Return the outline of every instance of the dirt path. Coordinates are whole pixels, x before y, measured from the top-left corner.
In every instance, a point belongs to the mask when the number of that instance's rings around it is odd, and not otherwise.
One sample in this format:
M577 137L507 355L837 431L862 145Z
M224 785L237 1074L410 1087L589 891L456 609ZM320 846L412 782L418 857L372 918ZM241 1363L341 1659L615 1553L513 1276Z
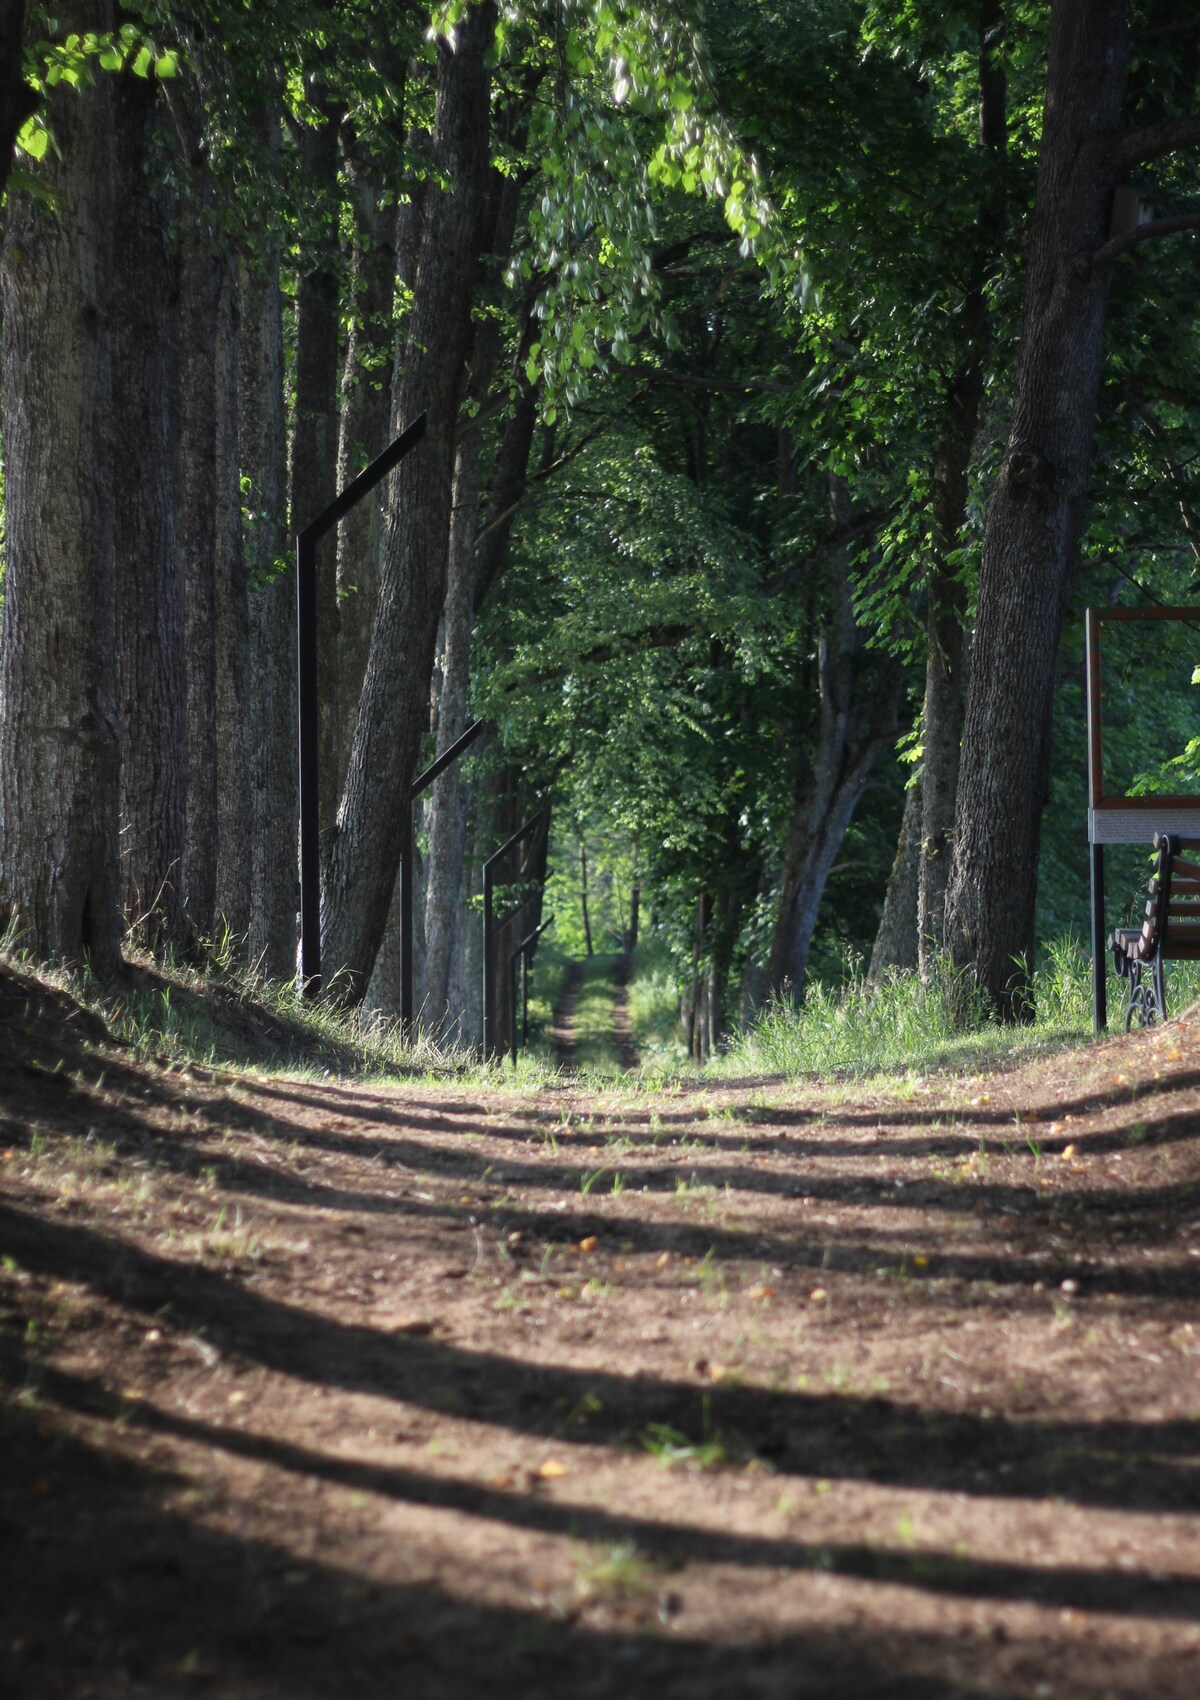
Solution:
M154 1070L30 999L0 1020L0 1435L0 1693L25 1700L180 1696L584 1700L919 1697L923 1700L1194 1700L1200 1686L1200 1049L1193 1019L1008 1077L912 1083L901 1097L765 1082L586 1097L576 1083L510 1092L452 1083L383 1088Z
M614 971L613 1039L618 1065L623 1071L636 1070L639 1064L639 1052L633 1036L629 1005L629 985L634 969L634 957L629 953L624 953L617 960Z
M573 1067L575 1059L574 1015L583 979L582 964L571 961L564 975L553 1013L550 1034L551 1047L555 1065L563 1070Z

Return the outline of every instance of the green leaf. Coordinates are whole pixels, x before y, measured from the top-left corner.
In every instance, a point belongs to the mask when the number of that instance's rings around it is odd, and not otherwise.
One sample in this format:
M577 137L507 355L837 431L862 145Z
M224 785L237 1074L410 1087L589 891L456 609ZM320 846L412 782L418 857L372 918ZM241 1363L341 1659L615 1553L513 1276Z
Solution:
M16 144L21 151L34 160L41 160L46 154L49 144L49 134L41 118L37 114L28 120L17 135Z

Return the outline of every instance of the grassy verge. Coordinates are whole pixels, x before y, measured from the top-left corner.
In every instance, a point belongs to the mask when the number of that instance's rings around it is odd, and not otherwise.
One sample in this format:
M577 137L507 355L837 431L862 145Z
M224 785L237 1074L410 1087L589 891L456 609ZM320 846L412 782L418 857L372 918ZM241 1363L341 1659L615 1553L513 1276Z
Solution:
M1035 980L1036 1020L1028 1026L1006 1029L983 1023L963 1032L953 1025L944 986L922 986L915 975L897 976L872 989L853 975L835 989L813 984L802 1007L770 1006L703 1071L690 1068L683 1043L676 985L669 956L653 947L640 954L628 994L632 1030L645 1082L692 1074L714 1078L751 1074L817 1077L920 1074L935 1071L985 1071L1085 1043L1092 1038L1090 967L1082 948L1070 942L1051 948ZM437 1047L424 1036L406 1042L396 1020L297 998L295 985L280 985L227 963L206 970L133 955L119 984L102 987L87 976L38 968L16 951L0 949L0 962L72 997L102 1020L114 1038L154 1060L298 1075L374 1078L501 1073L515 1084L533 1085L551 1066L546 1035L569 957L548 943L539 951L531 998L532 1047L515 1071L482 1068L468 1051ZM576 1064L581 1071L608 1078L621 1071L613 1043L614 972L616 955L586 958L575 1016ZM1177 963L1168 968L1168 1009L1179 1012L1200 997L1200 964ZM1121 983L1109 977L1110 1031L1120 1031L1124 999Z
M102 985L87 974L47 969L12 949L0 951L0 964L65 993L103 1021L112 1037L140 1055L157 1060L306 1076L338 1075L371 1078L429 1073L464 1072L473 1061L466 1053L436 1046L421 1034L411 1043L401 1035L399 1023L372 1012L348 1011L330 1000L304 1001L297 994L296 983L280 984L234 965L199 967L156 960L139 953L127 953L124 973L118 982Z
M924 986L915 974L897 975L872 988L854 975L837 988L810 986L801 1008L773 1004L760 1015L748 1032L736 1038L711 1068L722 1074L758 1073L863 1075L941 1070L981 1071L1086 1043L1093 1037L1091 961L1076 940L1063 940L1050 946L1034 978L1035 1018L1028 1026L1001 1027L980 1020L963 1030L952 1019L947 981ZM1182 1010L1200 994L1198 964L1174 964L1168 971L1168 1008ZM1108 981L1109 1031L1119 1031L1124 1009L1124 986L1111 974Z

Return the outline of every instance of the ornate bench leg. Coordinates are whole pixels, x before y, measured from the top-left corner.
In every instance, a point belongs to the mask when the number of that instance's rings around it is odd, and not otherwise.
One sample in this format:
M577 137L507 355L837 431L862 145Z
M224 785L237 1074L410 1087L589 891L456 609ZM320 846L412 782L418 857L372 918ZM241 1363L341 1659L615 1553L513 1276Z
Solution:
M1129 964L1129 989L1125 1015L1125 1031L1129 1031L1136 1015L1139 1026L1146 1027L1165 1019L1165 995L1162 957L1156 954L1148 963L1133 960Z

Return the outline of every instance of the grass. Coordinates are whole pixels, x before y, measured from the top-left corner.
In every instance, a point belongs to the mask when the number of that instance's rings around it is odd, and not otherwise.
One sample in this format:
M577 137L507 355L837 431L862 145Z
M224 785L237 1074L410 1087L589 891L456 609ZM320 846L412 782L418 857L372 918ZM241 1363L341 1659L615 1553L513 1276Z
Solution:
M915 975L897 975L871 988L853 971L836 987L812 984L801 1007L772 1004L704 1070L689 1068L678 1028L678 997L669 960L652 942L638 964L628 992L631 1019L642 1065L630 1088L663 1091L683 1075L695 1081L748 1075L890 1077L895 1090L935 1069L980 1072L1088 1041L1092 1035L1090 963L1078 942L1069 940L1049 947L1034 979L1036 1019L1026 1027L1004 1028L982 1022L962 1031L953 1022L945 981L924 986ZM101 986L85 975L35 968L10 946L0 949L0 960L73 997L103 1020L115 1038L155 1061L321 1078L474 1077L518 1091L539 1089L553 1069L545 1052L523 1054L515 1070L507 1063L484 1069L465 1048L437 1046L422 1034L406 1040L398 1023L375 1012L348 1011L329 998L310 1003L299 998L295 983L279 984L225 959L204 969L130 953L124 978L114 986ZM620 1071L612 1045L613 955L587 958L576 1016L576 1054L581 1084L607 1091ZM1169 1009L1179 1011L1200 996L1200 964L1172 963L1168 970ZM539 960L542 1004L549 1009L565 959L548 950ZM1124 1001L1122 983L1109 977L1110 1029L1119 1030Z
M1092 1037L1090 961L1077 941L1069 939L1051 945L1034 977L1035 1021L1025 1026L1001 1027L978 1018L964 1029L957 1025L952 1012L949 975L924 986L916 974L897 974L872 987L853 971L835 988L812 984L801 1007L771 1004L710 1068L717 1074L848 1075L920 1073L942 1069L980 1071L1082 1043ZM1124 1003L1118 981L1109 984L1109 1006L1114 1027ZM1187 988L1176 983L1170 1005L1177 1010L1187 999Z
M114 984L100 984L90 974L35 965L22 952L0 948L0 961L71 997L102 1020L113 1037L140 1056L162 1062L287 1073L309 1078L338 1075L372 1078L465 1072L473 1061L467 1052L434 1044L424 1033L406 1039L397 1020L384 1018L377 1012L348 1010L329 997L308 1002L300 997L296 982L279 983L226 958L200 966L160 959L126 948L124 975Z
M627 993L631 1031L643 1070L657 1074L682 1072L688 1068L687 1050L680 1018L678 993L674 965L663 946L652 938L647 945L639 949Z

